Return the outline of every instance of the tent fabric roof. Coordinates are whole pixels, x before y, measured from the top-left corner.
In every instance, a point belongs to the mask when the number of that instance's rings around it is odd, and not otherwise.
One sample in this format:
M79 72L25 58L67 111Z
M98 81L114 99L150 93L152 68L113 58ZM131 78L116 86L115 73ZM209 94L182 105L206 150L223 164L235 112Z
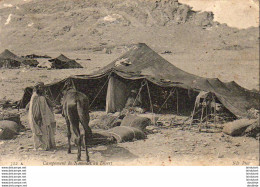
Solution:
M7 58L5 59L10 58L18 58L18 56L17 56L13 53L7 49L6 49L0 54L0 58Z
M112 70L125 78L130 78L142 77L147 79L162 86L165 85L165 80L169 86L177 86L188 89L192 89L196 90L201 91L211 92L215 94L225 107L238 117L239 116L247 116L247 111L251 108L259 109L259 94L254 94L250 91L243 88L233 81L229 83L222 83L219 79L215 78L205 78L194 75L186 72L178 68L166 60L150 48L144 43L140 43L135 45L127 52L103 68L94 73L99 74L108 72Z
M22 61L22 59L10 51L6 49L0 54L0 67L8 67L6 68L19 67L21 65Z
M204 91L214 93L222 104L231 112L238 117L246 117L248 109L254 108L259 109L259 93L254 93L241 87L236 82L224 83L216 78L204 78L186 72L178 68L163 58L144 43L140 43L135 45L124 54L103 68L90 75L80 75L72 76L66 79L80 80L97 79L101 77L107 76L112 73L114 73L125 79L130 79L134 80L139 79L145 79L157 85L164 87L172 87L174 86L197 91ZM51 86L56 85L54 84L50 85Z
M22 58L19 57L7 49L5 49L0 55L0 59L13 60L20 62L22 62Z
M65 62L73 61L64 55L62 54L61 53L58 57L48 60L52 62L54 62L52 61L59 60Z

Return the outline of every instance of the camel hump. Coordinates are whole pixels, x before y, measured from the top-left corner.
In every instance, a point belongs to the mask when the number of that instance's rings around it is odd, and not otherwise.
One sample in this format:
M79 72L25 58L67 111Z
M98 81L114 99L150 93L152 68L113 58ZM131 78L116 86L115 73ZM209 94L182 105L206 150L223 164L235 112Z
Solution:
M89 100L87 96L83 93L82 92L78 92L76 93L77 97L77 100L81 103L82 102L88 105L89 104Z
M79 92L75 90L69 90L66 94L64 98L64 103L67 103L67 106L72 107L74 107L78 105L86 107L88 107L89 103L89 100L87 96L83 93Z

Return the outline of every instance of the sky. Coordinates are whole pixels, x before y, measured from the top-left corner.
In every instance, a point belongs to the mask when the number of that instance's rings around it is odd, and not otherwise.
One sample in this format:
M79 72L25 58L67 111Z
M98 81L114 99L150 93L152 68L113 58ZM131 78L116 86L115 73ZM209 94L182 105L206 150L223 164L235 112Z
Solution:
M214 14L215 21L217 21L221 23L225 23L230 26L232 27L236 27L241 29L244 28L253 27L251 26L258 27L259 25L259 1L257 0L179 0L180 3L184 3L190 5L195 10L208 11L212 11Z

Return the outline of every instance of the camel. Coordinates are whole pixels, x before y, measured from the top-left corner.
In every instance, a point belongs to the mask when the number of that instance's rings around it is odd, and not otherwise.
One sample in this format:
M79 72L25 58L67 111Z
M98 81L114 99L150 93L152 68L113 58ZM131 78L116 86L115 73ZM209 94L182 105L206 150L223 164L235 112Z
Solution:
M85 144L86 160L88 162L90 161L87 146L89 140L90 142L91 136L92 138L92 133L91 129L88 124L90 119L89 114L89 100L87 96L85 94L75 90L74 88L69 88L63 91L63 97L61 102L62 104L62 114L66 121L67 126L68 148L68 153L71 153L71 130L70 126L72 126L72 128L76 136L76 144L78 148L77 158L77 162L81 160L81 148L82 136L80 135L79 122L80 122L83 127L84 131Z

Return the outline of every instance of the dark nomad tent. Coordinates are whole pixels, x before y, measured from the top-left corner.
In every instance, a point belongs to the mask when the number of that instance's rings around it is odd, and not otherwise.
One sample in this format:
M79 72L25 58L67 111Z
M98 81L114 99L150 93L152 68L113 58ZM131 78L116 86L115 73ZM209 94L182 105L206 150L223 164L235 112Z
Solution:
M9 50L5 49L0 55L0 68L15 68L20 66L22 61L23 60L11 52Z
M51 59L48 61L52 62L52 68L59 69L65 69L80 68L84 68L81 65L74 60L68 58L62 54L56 58Z
M158 113L164 110L173 111L177 113L186 113L190 114L193 109L196 97L201 91L209 92L215 95L217 100L223 104L228 110L237 117L243 117L247 116L247 111L252 108L259 109L259 94L252 92L241 87L234 82L224 83L217 79L203 78L183 71L167 61L143 43L132 46L130 50L114 61L91 75L82 75L72 76L55 83L47 85L47 94L55 101L59 102L61 89L62 90L66 82L70 82L76 89L87 94L91 102L91 109L106 109L107 112L114 112L122 110L130 91L135 88L142 97L143 103L142 107L153 112ZM20 103L20 107L24 107L29 101L31 96L32 88L29 87L25 89L24 95Z
M37 60L26 58L19 57L17 56L13 53L6 49L0 55L0 68L16 68L22 66L27 66L36 67L38 64Z

